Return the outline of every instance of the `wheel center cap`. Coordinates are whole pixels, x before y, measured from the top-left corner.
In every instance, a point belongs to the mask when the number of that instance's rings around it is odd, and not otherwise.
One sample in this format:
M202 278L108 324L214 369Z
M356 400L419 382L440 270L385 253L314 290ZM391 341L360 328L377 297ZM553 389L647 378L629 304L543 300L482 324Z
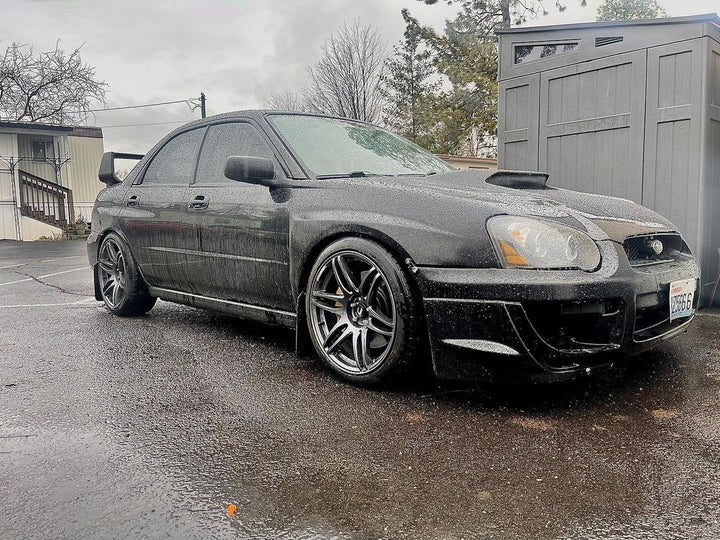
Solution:
M367 313L368 311L367 306L364 301L360 300L351 303L351 314L354 320L356 321L367 318Z

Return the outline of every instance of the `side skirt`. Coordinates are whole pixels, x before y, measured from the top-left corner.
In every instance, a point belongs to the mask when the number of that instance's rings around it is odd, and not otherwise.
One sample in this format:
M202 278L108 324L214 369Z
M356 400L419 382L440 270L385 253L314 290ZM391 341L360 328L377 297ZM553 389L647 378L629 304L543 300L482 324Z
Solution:
M150 295L172 302L183 304L193 307L225 313L230 315L263 323L282 326L295 329L297 316L291 312L226 300L217 299L173 290L155 287L148 287Z

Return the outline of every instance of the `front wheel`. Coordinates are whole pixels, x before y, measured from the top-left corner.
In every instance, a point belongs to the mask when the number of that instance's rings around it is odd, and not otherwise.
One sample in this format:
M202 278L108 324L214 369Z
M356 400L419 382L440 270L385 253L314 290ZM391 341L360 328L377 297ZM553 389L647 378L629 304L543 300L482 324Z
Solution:
M392 255L382 247L368 240L356 238L346 238L331 244L320 254L310 274L306 297L306 316L311 340L315 349L326 365L343 378L357 383L376 384L402 372L407 368L411 350L415 346L418 327L417 306L406 274Z
M119 235L115 233L110 233L103 240L99 250L97 267L98 279L102 298L107 308L117 316L132 316L144 314L154 306L156 299L150 295L136 263L128 247Z

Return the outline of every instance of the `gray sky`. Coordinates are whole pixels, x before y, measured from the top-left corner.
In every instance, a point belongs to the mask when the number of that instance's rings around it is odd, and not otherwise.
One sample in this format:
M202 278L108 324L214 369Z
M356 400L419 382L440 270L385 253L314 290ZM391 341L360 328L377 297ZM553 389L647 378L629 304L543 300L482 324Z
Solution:
M408 7L421 22L439 28L456 11L443 3L430 7L416 0L166 0L114 0L3 0L0 33L3 46L14 41L33 45L37 51L53 48L57 39L65 50L81 45L84 60L96 67L98 77L108 83L107 106L112 107L183 99L197 96L204 90L208 99L208 114L262 106L266 97L273 92L296 88L305 82L305 67L318 59L320 46L331 30L356 17L375 25L390 47L401 39L404 26L400 13L401 7ZM184 122L200 117L199 110L192 113L186 104L153 108L97 113L95 125L103 126L106 150L145 152L162 136L181 123L130 127L108 127L165 122ZM588 0L588 7L579 7L579 0L566 0L569 9L561 14L554 9L554 0L547 0L549 15L528 24L555 24L594 20L599 0ZM672 16L713 12L719 9L718 0L660 0Z

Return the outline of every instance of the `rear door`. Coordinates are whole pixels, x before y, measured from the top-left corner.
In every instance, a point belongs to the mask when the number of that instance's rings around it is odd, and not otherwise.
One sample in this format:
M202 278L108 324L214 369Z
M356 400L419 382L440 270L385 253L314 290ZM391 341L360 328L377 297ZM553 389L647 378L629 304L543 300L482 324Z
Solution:
M289 190L275 189L229 180L224 175L225 162L229 156L252 156L274 160L277 177L283 177L283 171L268 140L256 126L248 122L230 122L210 126L200 154L195 182L189 189L189 200L197 229L202 260L193 274L193 287L195 294L279 309L293 310L289 278L288 231L288 208Z
M121 215L122 229L130 244L134 256L147 282L153 286L177 290L187 290L189 283L188 256L199 248L199 243L195 233L194 224L190 221L188 211L188 190L194 176L199 152L206 128L202 127L183 132L170 139L155 155L139 177L138 182L130 187L126 194L125 207Z

